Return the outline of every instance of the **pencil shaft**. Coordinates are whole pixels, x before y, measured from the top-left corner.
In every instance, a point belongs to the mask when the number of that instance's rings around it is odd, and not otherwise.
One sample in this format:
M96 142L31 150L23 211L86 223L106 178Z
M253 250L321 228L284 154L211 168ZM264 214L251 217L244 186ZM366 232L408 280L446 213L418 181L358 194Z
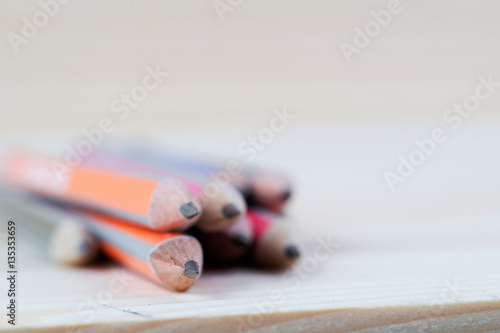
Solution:
M192 191L183 184L177 180L166 177L159 180L128 174L122 171L116 171L98 167L80 166L69 169L62 175L54 170L54 161L49 158L27 153L12 152L4 158L1 170L2 179L8 184L49 197L98 210L117 216L147 227L159 230L185 229L197 221L201 212L201 204ZM184 206L193 208L190 210L183 209Z
M284 209L286 203L292 195L291 180L280 172L272 171L249 164L237 162L237 167L234 166L234 159L225 164L204 158L196 158L191 155L179 153L165 148L158 149L151 145L142 144L128 141L114 141L100 146L99 150L104 153L111 154L136 160L140 160L146 164L160 168L166 168L173 173L181 175L187 179L194 180L200 183L205 183L212 179L217 179L230 183L241 191L251 204L263 207L276 213L281 213Z
M158 177L166 177L164 176L176 177L192 189L193 192L197 194L203 206L203 213L197 225L197 227L207 232L217 232L222 230L235 223L240 216L246 211L246 204L242 195L234 187L227 183L210 180L204 183L199 183L196 176L188 179L173 173L177 172L175 167L171 171L171 163L169 163L168 158L163 158L164 154L152 151L147 147L140 151L140 159L134 152L134 148L131 149L129 154L122 146L116 150L103 149L103 151L98 151L88 156L85 160L89 165L105 166L109 168L117 169L149 174Z
M106 144L102 145L89 156L90 157L98 153L140 161L144 164L167 171L167 170L186 179L188 179L199 184L203 184L211 179L210 175L215 169L213 165L194 158L174 153L163 146L161 149L148 145L130 141L118 142L111 141Z
M1 206L13 216L16 220L20 219L20 226L25 225L27 230L41 247L46 249L52 259L60 263L68 265L82 265L90 262L95 258L98 253L98 248L97 239L71 215L65 214L53 209L33 196L30 196L19 193L9 193L3 192L0 200Z
M94 165L116 170L123 170L130 173L143 176L148 178L159 179L166 177L176 178L181 181L197 195L200 195L203 185L195 181L189 180L176 174L154 167L147 165L143 161L137 162L130 158L121 157L111 153L109 154L99 152L95 152L84 159L84 163L91 166Z

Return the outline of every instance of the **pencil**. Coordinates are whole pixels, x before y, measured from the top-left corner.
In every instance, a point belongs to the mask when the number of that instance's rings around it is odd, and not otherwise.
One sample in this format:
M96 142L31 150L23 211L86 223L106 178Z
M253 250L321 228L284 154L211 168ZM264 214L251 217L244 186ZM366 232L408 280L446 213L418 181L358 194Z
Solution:
M300 252L297 244L293 237L289 224L283 221L284 217L268 212L253 209L249 209L247 215L253 227L254 233L253 257L256 263L265 267L279 269L285 269L290 267L300 258Z
M43 204L38 201L30 200L23 196L11 193L2 193L0 204L8 214L9 213L12 219L20 221L20 225L25 226L26 230L30 232L41 246L47 249L51 259L61 264L68 265L84 265L94 260L98 253L98 242L94 236L72 216L66 215L55 214Z
M292 185L290 179L282 173L231 159L224 165L218 161L199 156L195 158L190 154L180 153L164 147L156 149L154 144L133 143L127 140L117 140L111 143L108 139L105 145L100 146L101 151L112 153L138 160L145 161L150 165L176 172L181 175L187 175L192 178L204 180L211 179L218 183L229 183L239 190L247 200L249 204L259 206L276 213L283 212L285 205L292 195Z
M290 180L282 174L274 171L256 171L253 175L248 175L249 179L245 182L249 188L242 190L246 191L248 200L255 205L260 206L272 212L278 213L282 213L285 205L292 195L292 188Z
M204 250L206 260L218 265L234 264L239 260L245 257L250 250L253 243L253 230L249 220L246 216L243 216L229 228L221 232L213 233L208 233L200 231L192 231L192 233L200 242Z
M200 243L193 237L177 233L162 233L135 226L117 218L93 211L82 211L80 216L87 227L100 239L103 252L116 261L170 289L178 291L184 291L191 287L199 277L203 267L203 253Z
M78 209L63 205L56 201L44 199L38 199L38 205L43 205L43 209L59 219L72 219L90 231L99 241L101 250L109 257L136 272L172 290L181 291L187 290L199 278L203 263L203 255L200 243L193 237L177 233L159 232L137 226L118 218L94 211L83 209ZM33 204L30 200L25 206L31 208Z
M238 220L246 211L246 203L241 193L232 185L212 179L199 174L191 173L188 169L171 162L169 155L160 150L156 150L149 146L129 143L107 147L104 145L98 148L99 150L89 155L85 160L91 163L103 163L114 168L121 167L154 174L158 176L166 176L175 177L186 183L189 183L191 188L197 193L203 208L203 213L196 226L200 229L206 232L215 232L223 230Z
M184 184L175 178L167 177L159 179L152 179L144 176L134 175L121 171L116 171L98 167L82 165L65 169L64 178L54 168L54 162L63 163L54 159L32 153L10 152L2 161L0 173L2 179L6 184L44 196L84 207L95 209L149 228L160 231L183 230L191 226L199 219L201 211L201 204L197 196Z

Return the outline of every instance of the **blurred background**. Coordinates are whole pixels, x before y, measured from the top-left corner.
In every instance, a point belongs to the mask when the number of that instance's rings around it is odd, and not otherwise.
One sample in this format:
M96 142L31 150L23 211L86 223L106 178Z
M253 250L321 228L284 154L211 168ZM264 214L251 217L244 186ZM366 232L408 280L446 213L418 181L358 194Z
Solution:
M405 228L410 239L422 229L432 230L454 218L461 231L448 233L456 244L462 244L472 232L484 233L484 240L497 241L497 237L481 229L481 222L498 218L498 204L500 159L498 155L500 91L494 91L455 130L442 118L447 110L475 93L479 76L500 82L500 5L494 1L283 1L95 1L49 1L51 16L36 14L43 10L38 0L4 0L0 5L0 94L0 139L3 144L20 144L62 154L66 146L84 138L82 131L96 129L103 118L109 118L115 126L113 134L151 137L191 151L226 158L246 158L238 152L239 145L269 126L275 110L286 110L295 116L290 123L257 153L253 162L282 169L293 177L297 188L289 211L303 227L327 228L336 232L339 238L357 237L368 242L377 232L390 233L396 228ZM442 128L447 137L419 167L392 191L386 179L386 172L397 173L401 155L406 160L417 147L415 140L429 139L436 128ZM113 109L113 103L142 83L150 68L170 74L122 119ZM376 21L373 12L390 13L389 22L362 47L358 47L359 31ZM342 47L347 44L357 51L346 57ZM33 32L25 21L38 23Z

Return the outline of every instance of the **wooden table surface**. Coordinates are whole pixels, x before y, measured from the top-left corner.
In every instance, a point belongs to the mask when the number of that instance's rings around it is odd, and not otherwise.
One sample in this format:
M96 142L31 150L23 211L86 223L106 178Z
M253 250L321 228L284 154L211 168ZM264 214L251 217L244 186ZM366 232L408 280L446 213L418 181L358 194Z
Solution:
M167 329L183 332L198 330L217 332L224 330L260 331L265 329L345 332L384 329L415 329L440 332L456 332L465 329L472 332L483 332L500 328L500 272L498 268L500 224L495 220L468 221L464 219L409 228L405 226L373 223L358 226L362 231L333 238L332 254L325 258L326 251L320 249L320 256L315 255L316 248L321 247L319 239L328 240L327 236L336 234L333 228L302 233L305 239L303 259L294 270L286 273L274 273L245 268L205 271L199 281L186 293L171 292L119 267L105 264L77 269L52 265L21 233L19 240L18 324L15 328L19 330L48 331L110 332L116 329L122 331L161 332ZM13 329L2 322L2 330Z

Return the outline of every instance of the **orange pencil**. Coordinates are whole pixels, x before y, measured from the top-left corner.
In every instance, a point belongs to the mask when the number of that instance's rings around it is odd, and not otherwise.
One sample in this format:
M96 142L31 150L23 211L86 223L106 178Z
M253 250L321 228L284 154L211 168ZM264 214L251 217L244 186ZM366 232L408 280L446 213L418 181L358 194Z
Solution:
M94 166L77 166L73 168L65 168L62 176L54 166L63 164L55 159L30 153L12 152L2 158L0 170L0 177L8 185L23 189L44 196L88 208L92 208L152 229L161 231L178 230L183 230L191 226L200 218L201 206L199 199L187 186L177 179L166 177L159 179L154 179L122 172L118 172Z
M62 205L58 202L32 197L25 202L28 207L32 206L44 210L45 214L52 216L59 220L70 220L79 224L90 231L97 239L103 252L114 260L144 276L164 286L177 291L183 291L192 286L199 277L203 264L203 253L200 243L193 237L177 233L159 232L135 226L121 219L97 212L88 210L80 210Z
M217 181L207 174L193 171L192 166L181 163L172 155L168 153L168 149L156 148L152 145L141 144L128 141L120 141L108 143L106 145L102 145L95 151L84 159L85 163L113 168L123 168L127 170L162 176L169 176L179 178L185 183L199 196L203 209L203 213L196 227L205 232L219 232L235 223L246 211L246 204L243 196L236 188L223 180Z
M193 237L176 233L161 233L131 225L119 219L97 212L86 211L81 213L82 219L89 230L102 242L101 248L108 256L127 267L171 289L178 291L184 291L191 287L199 277L203 267L203 253L200 243Z

